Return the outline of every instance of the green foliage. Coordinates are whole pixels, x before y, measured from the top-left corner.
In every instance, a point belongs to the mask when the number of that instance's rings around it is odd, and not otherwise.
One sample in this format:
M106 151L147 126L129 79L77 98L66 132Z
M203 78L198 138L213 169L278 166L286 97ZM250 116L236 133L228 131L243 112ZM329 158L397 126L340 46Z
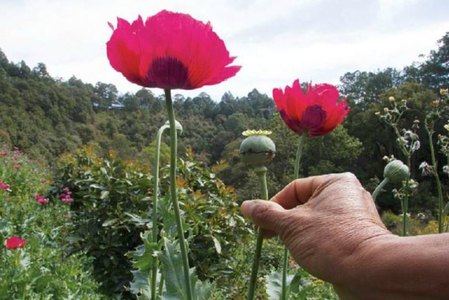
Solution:
M94 133L88 133L85 126L92 124L94 118L91 101L93 94L91 87L74 78L66 82L59 82L46 75L45 65L39 64L35 72L31 72L23 61L18 65L8 62L5 55L3 62L0 66L0 104L2 108L0 112L0 128L4 128L8 139L12 144L25 150L33 156L49 161L64 151L71 150L94 137Z
M179 159L177 184L178 198L184 218L184 226L190 247L189 258L191 264L202 283L196 278L192 285L198 285L197 292L200 293L199 284L203 287L205 294L209 289L208 282L218 286L229 286L229 282L242 275L237 275L242 261L237 260L234 255L240 244L248 241L253 237L246 222L239 213L239 209L233 189L225 186L214 174L193 158L193 154L190 150L184 159ZM180 263L173 263L172 251L177 251L173 245L176 234L176 227L173 215L173 209L168 197L168 167L163 167L161 174L161 190L162 194L159 200L158 208L159 218L156 223L152 222L151 227L155 224L161 229L165 240L156 245L148 240L151 235L148 231L142 235L144 243L129 255L133 258L134 266L139 269L134 272L133 291L137 290L143 298L149 293L148 279L150 275L151 266L154 262L153 257L159 256L163 264L164 276L167 280L167 288L165 292L167 296L172 296L181 290L184 278L179 269ZM198 299L202 299L198 293Z
M0 178L7 178L13 187L11 192L0 191L2 219L0 229L3 238L17 230L30 240L29 246L43 241L28 223L43 231L42 236L49 234L42 221L67 222L68 214L73 217L73 235L70 240L71 251L87 252L94 265L94 273L110 296L117 293L129 296L123 288L132 275L129 271L131 264L123 254L139 246L133 259L142 270L148 268L146 255L159 255L163 245L142 245L140 234L152 224L147 215L150 210L151 178L147 172L150 162L145 158L152 155L150 142L161 124L165 123L164 98L143 89L134 94L119 95L115 86L99 82L93 86L73 77L66 81L53 79L42 62L32 69L25 62L11 63L0 50L0 139L25 149L35 158L53 163L59 155L95 141L100 147L99 156L88 150L65 156L58 170L57 183L49 190L56 201L63 187L71 188L75 201L67 212L67 205L52 204L46 209L33 211L33 217L29 219L30 207L27 203L33 193L45 190L40 165L23 161L20 152L7 154L18 159L4 160L0 166ZM190 259L200 279L212 281L221 287L211 298L218 299L229 297L239 299L243 293L252 249L236 246L253 242L245 222L238 214L238 203L243 199L259 197L257 178L240 163L238 149L243 129L271 129L277 148L276 157L269 166L270 195L274 194L292 179L294 155L298 137L287 129L276 113L272 99L254 90L239 99L228 92L218 102L203 93L193 98L175 95L176 118L184 125L185 132L180 141L180 153L192 148L194 152L180 162L179 189L181 205L186 218L186 232L191 248ZM402 159L396 143L396 134L373 114L389 106L388 97L393 96L399 100L406 99L410 108L399 125L408 129L415 119L422 120L440 88L448 88L447 63L449 39L447 33L439 42L439 48L428 55L425 62L407 67L402 71L390 68L374 72L356 71L346 73L341 79L341 91L352 107L344 125L325 137L308 140L304 151L301 176L332 172L353 171L367 188L382 172L384 165L380 158L392 154ZM435 205L433 181L416 172L416 165L429 160L429 142L421 138L421 149L412 158L412 178L420 181L419 192L410 203L412 215L425 210L429 220L425 227L411 224L411 232L431 232ZM95 287L82 268L85 258L72 256L60 264L58 246L51 255L34 247L9 253L22 253L11 259L26 269L21 276L27 281L28 271L33 274L33 261L40 257L55 256L55 265L61 264L73 274L83 271L79 281L85 283L86 290ZM401 207L390 193L383 193L378 202L380 210L390 209L397 214ZM276 247L272 253L265 253L264 275L277 266ZM53 229L58 241L67 235L68 227L58 224ZM435 136L443 131L445 116L435 123ZM163 168L162 199L166 198L167 170ZM212 166L226 184L234 186L235 192L223 184L206 166ZM316 292L326 299L326 289L318 289L305 294L312 298ZM447 158L441 154L437 158L439 166L447 165ZM14 212L8 211L5 202L15 200ZM123 160L137 158L141 162L132 164ZM114 149L119 158L108 155L109 149ZM160 208L169 211L171 204L167 203ZM146 277L135 272L142 283ZM55 280L55 289L59 289L60 282ZM259 290L259 298L267 297ZM58 212L56 218L48 212ZM55 272L62 279L66 275ZM63 263L73 264L73 269ZM42 264L49 263L46 257Z
M427 234L434 234L438 233L438 224L436 220L432 220L432 217L426 212L421 212L416 214L410 215L407 221L407 230L409 234L413 236ZM388 229L394 233L398 235L402 234L403 219L402 215L398 215L390 211L386 211L382 213L382 220Z
M115 294L126 293L125 288L131 279L131 264L125 255L130 249L134 249L140 242L140 235L143 225L136 224L130 219L129 214L138 214L148 211L150 180L141 165L127 163L122 160L115 158L114 153L110 153L105 157L98 157L93 147L87 147L79 150L72 155L67 155L61 158L57 172L56 182L51 190L55 199L65 187L69 188L75 201L71 204L71 217L73 225L73 231L70 237L71 252L82 252L93 258L93 275L101 284L101 288L104 293L110 296Z
M308 299L316 299L337 300L338 298L331 285L316 278L307 273L305 270L297 266L296 266L290 270L290 274L287 277L288 290L287 291L287 299L297 300ZM267 276L267 280L266 289L270 299L280 299L282 283L282 271L274 271Z
M166 281L166 289L162 297L165 299L187 299L187 295L184 294L186 287L183 274L179 269L182 264L181 254L179 250L179 246L175 243L165 238L163 239L164 249L163 253L160 257L163 265L162 274ZM208 300L210 297L212 287L211 283L198 281L194 269L190 269L192 283L191 284L193 289L192 296L194 300Z
M0 239L1 243L0 256L0 293L2 299L103 299L102 295L97 292L97 284L92 279L89 266L90 260L81 254L69 256L65 243L70 226L69 211L67 205L57 200L41 206L35 199L35 194L41 194L46 188L46 169L30 160L18 150L10 150L4 145L0 157L0 179L10 185L11 192L0 190ZM23 249L6 249L4 241L14 235L18 235L27 242Z
M91 146L66 156L60 160L57 180L52 190L55 197L60 194L63 187L68 187L72 192L75 200L71 207L74 230L70 239L73 250L82 251L93 258L94 276L102 285L103 292L110 295L118 293L126 294L124 288L131 279L131 265L124 254L138 247L136 252L132 255L135 266L139 268L140 273L135 273L136 278L142 278L142 273L149 272L151 262L146 259L154 253L156 246L146 243L141 247L141 233L146 227L151 205L149 200L152 188L147 169L137 163L128 164L112 155L100 158ZM238 263L232 259L232 248L247 240L250 232L246 226L246 222L239 214L239 210L233 190L227 187L210 171L202 167L200 163L194 160L191 152L186 159L179 160L178 196L185 219L188 239L191 247L190 256L191 263L196 269L200 279L224 282L233 276L233 269ZM168 167L163 167L161 174L161 198L168 194ZM172 215L171 205L166 201L159 209L167 215ZM143 287L135 282L132 287L134 291ZM163 227L169 233L173 231L173 227ZM151 224L161 224L162 218Z

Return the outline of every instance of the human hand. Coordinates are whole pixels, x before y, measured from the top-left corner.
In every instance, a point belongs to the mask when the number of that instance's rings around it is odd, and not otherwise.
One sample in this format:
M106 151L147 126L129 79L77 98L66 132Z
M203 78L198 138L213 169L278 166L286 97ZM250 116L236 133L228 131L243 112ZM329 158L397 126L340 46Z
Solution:
M241 207L242 213L263 229L265 236L279 235L296 261L311 274L329 282L333 283L342 298L351 298L351 290L358 287L351 286L359 282L357 276L361 275L358 268L361 264L366 265L366 255L375 241L394 237L383 225L371 196L361 185L355 176L349 173L310 177L293 181L269 201L257 200L245 201Z

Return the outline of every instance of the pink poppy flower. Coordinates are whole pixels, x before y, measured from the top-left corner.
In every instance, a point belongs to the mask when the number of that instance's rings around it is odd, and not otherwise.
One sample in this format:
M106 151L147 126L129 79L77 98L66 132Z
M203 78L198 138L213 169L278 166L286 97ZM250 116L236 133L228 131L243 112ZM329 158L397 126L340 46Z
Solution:
M330 132L340 124L346 116L350 109L347 105L346 99L339 100L339 93L335 86L328 84L308 85L304 92L300 85L299 80L295 80L292 87L286 86L285 92L280 89L273 89L273 97L277 108L283 120L289 128L298 134L306 134L310 137L324 135Z
M10 186L10 185L5 183L4 181L0 179L0 190L11 191Z
M11 250L14 249L21 248L25 247L26 241L26 240L20 238L19 236L15 235L5 240L4 244L6 248Z
M74 201L74 200L71 195L72 195L72 193L68 187L64 187L62 193L60 195L60 200L65 203L70 203Z
M44 197L44 196L40 194L36 194L35 196L35 200L41 205L47 204L49 201L49 199Z
M157 87L165 89L194 89L207 85L217 84L233 76L240 70L240 66L228 66L234 61L235 57L230 57L224 43L212 29L210 23L205 24L193 18L189 14L175 13L164 10L149 18L144 23L140 16L130 24L127 20L118 18L116 29L110 22L109 24L113 31L111 38L107 43L107 55L111 65L115 70L123 74L129 81L145 87Z

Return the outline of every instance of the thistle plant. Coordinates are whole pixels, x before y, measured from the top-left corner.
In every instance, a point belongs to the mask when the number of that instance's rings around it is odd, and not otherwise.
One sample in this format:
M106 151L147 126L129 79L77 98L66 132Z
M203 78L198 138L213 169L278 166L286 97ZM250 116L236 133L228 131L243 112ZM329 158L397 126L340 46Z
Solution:
M269 162L274 158L276 150L275 144L267 135L271 134L271 131L257 130L248 130L242 133L246 137L242 142L240 146L240 152L242 159L248 166L253 168L258 176L260 181L261 195L263 200L268 200L268 191L266 175L267 171L265 164ZM263 241L263 234L261 229L258 229L255 252L249 284L247 299L250 300L254 299L258 270L259 266Z
M447 104L448 104L447 89L443 89L439 91L442 98L432 101L431 110L426 114L425 119L425 128L428 136L429 142L430 153L432 165L428 165L427 169L430 175L434 176L436 183L437 192L438 196L438 229L439 233L443 233L444 219L444 203L442 186L438 170L438 165L437 161L434 147L433 142L433 136L435 132L435 124L442 118L444 113L448 111ZM448 139L443 135L438 135L438 142L441 148L441 152L448 157ZM425 170L425 165L421 168Z
M372 197L374 201L376 200L378 195L383 189L385 185L389 183L398 184L400 183L402 185L399 191L395 189L394 192L395 198L399 199L401 204L401 208L403 213L403 236L407 236L407 223L408 201L410 194L411 196L412 186L415 186L415 182L410 179L410 168L401 161L396 159L393 156L389 158L387 157L383 158L388 162L384 169L384 178L376 188L372 194Z
M407 100L404 99L399 102L392 96L389 97L390 107L384 107L383 112L376 112L380 119L393 129L396 136L396 142L401 152L405 158L409 173L411 169L411 157L416 151L420 149L420 142L418 133L420 121L415 119L410 129L400 128L400 124L405 113L411 109L407 105ZM403 214L403 235L407 235L407 218L408 204L410 193L402 193L403 197L401 199L401 206ZM383 180L373 193L373 198L376 199L378 194L386 183ZM405 191L410 189L410 179L408 178L402 183Z
M411 128L411 129L400 128L400 123L405 113L411 109L407 105L407 100L402 100L399 102L392 96L389 97L390 107L384 107L383 112L375 112L383 122L392 128L396 136L396 141L401 152L404 156L406 160L406 164L410 170L411 168L411 158L414 152L420 149L420 143L418 133L420 121L415 119Z

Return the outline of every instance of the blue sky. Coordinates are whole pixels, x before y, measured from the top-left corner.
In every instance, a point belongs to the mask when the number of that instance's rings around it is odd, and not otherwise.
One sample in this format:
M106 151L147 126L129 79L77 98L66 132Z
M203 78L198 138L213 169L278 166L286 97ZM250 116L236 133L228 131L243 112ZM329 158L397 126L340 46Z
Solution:
M437 42L449 29L449 1L443 0L218 0L211 1L203 0L126 0L0 0L0 47L10 60L16 62L23 60L32 67L43 61L53 77L68 79L73 75L85 82L95 83L99 81L116 85L120 92L135 91L141 88L129 83L109 66L105 52L105 44L112 33L106 22L115 22L117 16L133 21L139 14L145 18L163 9L187 13L204 22L210 21L217 34L224 40L231 55L237 56L236 64L242 65L242 70L234 77L216 86L205 87L192 91L178 91L183 95L194 96L202 92L208 93L217 101L228 90L235 96L244 96L254 88L271 96L272 88L290 85L297 77L303 81L339 83L339 77L346 72L355 70L374 71L388 67L401 68L415 61L421 61L420 54L427 55L431 49L437 49ZM161 94L156 88L153 93Z

